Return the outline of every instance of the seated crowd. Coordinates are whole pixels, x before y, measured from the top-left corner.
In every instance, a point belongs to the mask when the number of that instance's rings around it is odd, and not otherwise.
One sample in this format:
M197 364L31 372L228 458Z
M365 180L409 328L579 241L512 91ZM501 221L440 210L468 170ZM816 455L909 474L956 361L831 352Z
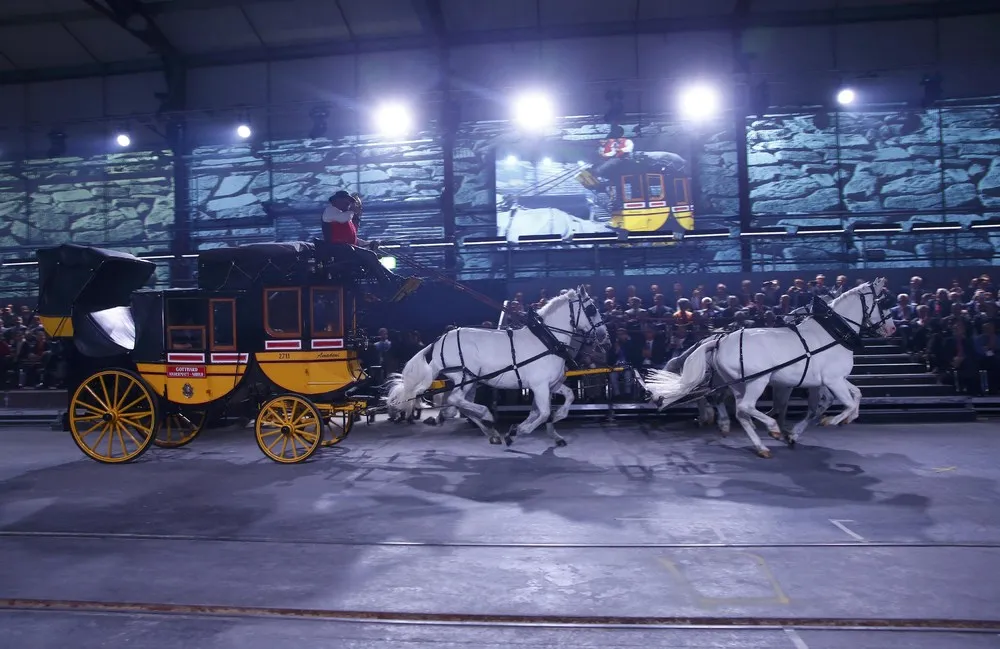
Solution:
M17 308L12 304L8 304L0 314L0 330L2 334L0 341L0 366L2 370L0 377L0 389L15 389L29 387L40 388L61 387L65 373L60 358L59 341L50 340L37 317L27 305Z

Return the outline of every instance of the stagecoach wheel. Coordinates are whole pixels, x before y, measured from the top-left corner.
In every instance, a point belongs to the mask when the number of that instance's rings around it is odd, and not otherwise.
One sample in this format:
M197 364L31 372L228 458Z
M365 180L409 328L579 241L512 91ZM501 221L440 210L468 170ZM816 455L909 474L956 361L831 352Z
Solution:
M356 413L352 410L334 410L326 421L331 438L326 440L321 444L325 447L336 445L345 439L353 428Z
M77 388L72 397L68 414L70 429L74 441L85 454L102 463L123 463L131 461L142 455L154 441L158 418L158 403L156 397L139 375L127 370L114 369L101 371L90 376Z
M169 413L163 418L156 432L153 442L158 448L179 448L188 444L203 430L207 417L207 410L186 410Z
M284 394L271 399L264 404L257 415L255 423L255 435L258 445L265 455L276 462L289 464L302 462L311 457L320 446L322 438L322 418L316 406L305 397L293 394Z

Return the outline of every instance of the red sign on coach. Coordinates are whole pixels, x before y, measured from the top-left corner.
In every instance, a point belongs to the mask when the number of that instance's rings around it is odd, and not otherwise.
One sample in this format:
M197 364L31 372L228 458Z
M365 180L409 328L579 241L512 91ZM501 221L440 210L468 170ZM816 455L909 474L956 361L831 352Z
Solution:
M171 378L205 378L207 374L205 366L168 366L167 371L167 376Z

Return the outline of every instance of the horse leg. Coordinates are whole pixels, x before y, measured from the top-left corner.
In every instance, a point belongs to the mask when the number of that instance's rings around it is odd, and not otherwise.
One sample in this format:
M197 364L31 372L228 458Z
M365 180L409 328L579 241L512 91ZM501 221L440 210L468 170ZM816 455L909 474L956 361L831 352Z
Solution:
M715 417L718 428L722 436L727 436L731 429L731 423L726 402L727 395L724 393L714 404Z
M512 443L514 437L518 435L525 435L529 434L542 423L551 416L551 386L547 384L536 388L528 386L533 395L533 408L526 420L519 424L512 425L504 440L508 446Z
M850 391L855 404L855 406L851 411L850 415L843 421L844 425L851 423L857 419L860 414L861 392L859 388L848 382L848 388Z
M759 456L765 458L771 458L771 453L761 441L754 428L753 419L757 419L766 425L769 432L777 431L777 422L756 409L756 404L768 383L768 377L761 377L745 383L732 386L732 390L736 399L736 416Z
M555 388L554 393L563 395L565 399L565 403L554 411L546 423L546 430L549 436L553 438L557 446L567 446L566 440L556 432L554 424L568 417L570 407L574 400L573 390L564 384L560 384Z
M782 385L772 384L773 405L771 411L769 411L768 416L775 416L778 423L779 433L770 433L771 437L775 439L781 440L783 435L787 438L787 428L786 424L787 420L787 410L792 392L792 388Z
M824 418L821 425L834 426L838 425L850 416L852 412L860 409L860 390L851 390L851 385L844 376L830 382L828 386L833 395L844 404L844 410L839 414L831 418Z
M832 393L823 386L814 388L810 388L808 394L808 409L805 417L794 426L790 434L786 433L784 436L784 440L792 449L808 426L817 422L829 407L833 401Z
M697 425L700 427L711 425L714 421L714 412L708 398L703 397L697 400L696 404L698 411L698 417L696 421Z
M491 444L501 444L501 439L500 435L493 425L494 419L488 408L467 399L469 390L457 389L451 392L447 398L447 403L455 408L462 414L469 418L481 431L487 437Z

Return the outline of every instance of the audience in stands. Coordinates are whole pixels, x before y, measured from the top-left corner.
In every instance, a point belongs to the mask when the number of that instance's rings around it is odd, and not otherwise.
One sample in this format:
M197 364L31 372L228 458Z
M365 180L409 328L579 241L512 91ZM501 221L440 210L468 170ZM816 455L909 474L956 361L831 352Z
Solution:
M40 388L53 388L62 387L65 374L65 368L60 348L60 343L49 339L39 320L27 305L17 308L12 304L8 304L0 313L0 372L0 389L16 389L29 387Z

